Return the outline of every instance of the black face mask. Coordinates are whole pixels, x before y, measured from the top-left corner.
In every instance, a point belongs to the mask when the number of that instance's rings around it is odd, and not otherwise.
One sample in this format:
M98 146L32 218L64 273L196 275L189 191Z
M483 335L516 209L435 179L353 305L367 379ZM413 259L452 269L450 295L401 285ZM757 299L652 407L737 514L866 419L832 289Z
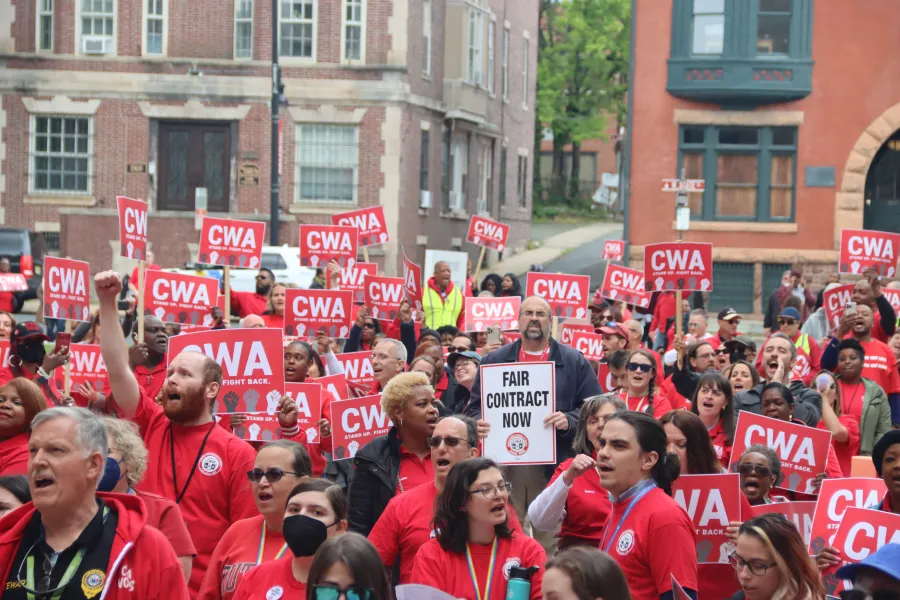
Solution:
M283 535L292 553L297 557L308 557L314 555L327 538L327 529L337 524L326 525L317 519L304 515L293 515L284 519L283 526Z
M28 363L42 364L46 353L43 343L40 340L19 342L16 347L16 355L19 356L22 361Z

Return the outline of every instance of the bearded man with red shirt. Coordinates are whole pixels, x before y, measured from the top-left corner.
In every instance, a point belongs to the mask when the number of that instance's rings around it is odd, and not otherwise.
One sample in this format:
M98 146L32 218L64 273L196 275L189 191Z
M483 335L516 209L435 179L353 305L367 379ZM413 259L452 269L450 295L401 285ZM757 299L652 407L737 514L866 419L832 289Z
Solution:
M275 277L273 272L267 268L261 268L256 277L256 292L243 292L232 290L230 291L231 313L241 318L251 315L261 315L267 310L269 297L271 290L275 283Z
M161 407L142 390L129 366L124 336L101 336L101 352L107 368L114 403L122 417L133 421L138 425L150 455L147 473L138 488L168 498L179 505L197 551L188 588L196 595L218 541L233 522L257 515L257 511L246 474L252 467L256 453L250 445L216 424L211 411L221 387L222 369L215 361L200 353L183 352L171 360L162 392L163 400ZM123 285L117 273L108 270L95 276L95 286L100 305L100 319L112 323L117 317L117 297Z
M167 358L168 340L168 335L165 324L157 317L152 315L145 315L144 320L144 339L139 343L137 339L138 329L138 322L134 323L132 333L133 344L128 350L129 365L134 373L138 384L148 397L155 400L159 393L165 380L168 362Z

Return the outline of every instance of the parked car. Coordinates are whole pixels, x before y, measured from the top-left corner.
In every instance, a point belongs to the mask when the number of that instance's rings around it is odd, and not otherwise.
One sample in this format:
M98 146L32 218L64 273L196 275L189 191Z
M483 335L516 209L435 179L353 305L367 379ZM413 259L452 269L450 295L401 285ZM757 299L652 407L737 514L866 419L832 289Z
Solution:
M14 311L17 313L21 311L22 305L26 300L37 298L37 291L42 281L44 257L47 251L47 244L42 234L27 229L5 228L0 228L0 257L5 257L9 259L12 272L21 273L26 279L28 283L28 290L21 292L17 292L14 296Z
M316 270L300 265L299 248L286 245L280 246L264 246L260 265L273 271L277 283L292 283L301 288L308 288L312 283ZM231 268L231 289L238 291L255 291L258 269L247 269ZM221 284L223 272L223 266L198 263L187 263L183 269L166 269L167 271L207 276L219 279Z

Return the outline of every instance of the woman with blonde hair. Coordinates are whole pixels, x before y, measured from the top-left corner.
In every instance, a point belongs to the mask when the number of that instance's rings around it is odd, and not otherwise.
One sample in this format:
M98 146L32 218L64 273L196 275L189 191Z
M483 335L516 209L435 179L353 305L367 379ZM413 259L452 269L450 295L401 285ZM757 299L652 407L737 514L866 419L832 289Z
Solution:
M16 325L16 321L14 317L11 313L4 311L0 311L0 340L9 340L12 332Z
M741 525L735 550L731 555L730 560L736 571L742 589L731 600L824 600L826 596L819 574L796 527L782 515L777 513L767 513L746 521Z
M265 327L283 329L284 325L284 319L286 295L286 289L292 289L298 287L294 284L290 283L277 283L272 286L267 303L266 309L261 317L265 323Z
M30 437L31 423L37 413L47 408L46 399L40 387L36 384L24 378L17 377L0 386L0 476L25 474L29 457L27 445Z

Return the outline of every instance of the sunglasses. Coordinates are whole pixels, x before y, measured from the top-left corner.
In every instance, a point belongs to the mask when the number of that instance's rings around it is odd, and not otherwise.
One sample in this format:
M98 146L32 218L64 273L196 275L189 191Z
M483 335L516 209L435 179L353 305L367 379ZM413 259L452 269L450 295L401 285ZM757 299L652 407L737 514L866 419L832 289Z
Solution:
M457 447L460 443L464 443L468 444L468 440L456 437L448 436L440 437L442 436L434 436L426 439L427 445L432 448L438 448L442 442L448 447L451 448Z
M342 596L347 600L371 600L373 594L373 590L367 588L351 587L344 589L332 584L320 584L313 587L313 598L316 600L339 600Z
M247 472L248 479L254 483L259 483L264 476L269 483L274 483L279 481L287 474L295 475L299 476L299 474L294 472L284 471L281 469L272 467L264 471L262 469L256 468Z
M460 353L469 351L470 349L469 347L455 346L448 346L448 351L452 353L452 352L456 352Z
M627 370L633 372L649 373L654 367L651 365L639 363L632 363L627 363Z
M738 466L738 471L741 475L748 476L754 473L761 477L767 477L771 475L771 470L768 466L752 464L742 464Z
M375 327L375 323L365 322L363 326L365 328L370 329L374 329Z
M791 326L795 324L797 320L790 318L780 318L779 317L778 322L780 326Z

